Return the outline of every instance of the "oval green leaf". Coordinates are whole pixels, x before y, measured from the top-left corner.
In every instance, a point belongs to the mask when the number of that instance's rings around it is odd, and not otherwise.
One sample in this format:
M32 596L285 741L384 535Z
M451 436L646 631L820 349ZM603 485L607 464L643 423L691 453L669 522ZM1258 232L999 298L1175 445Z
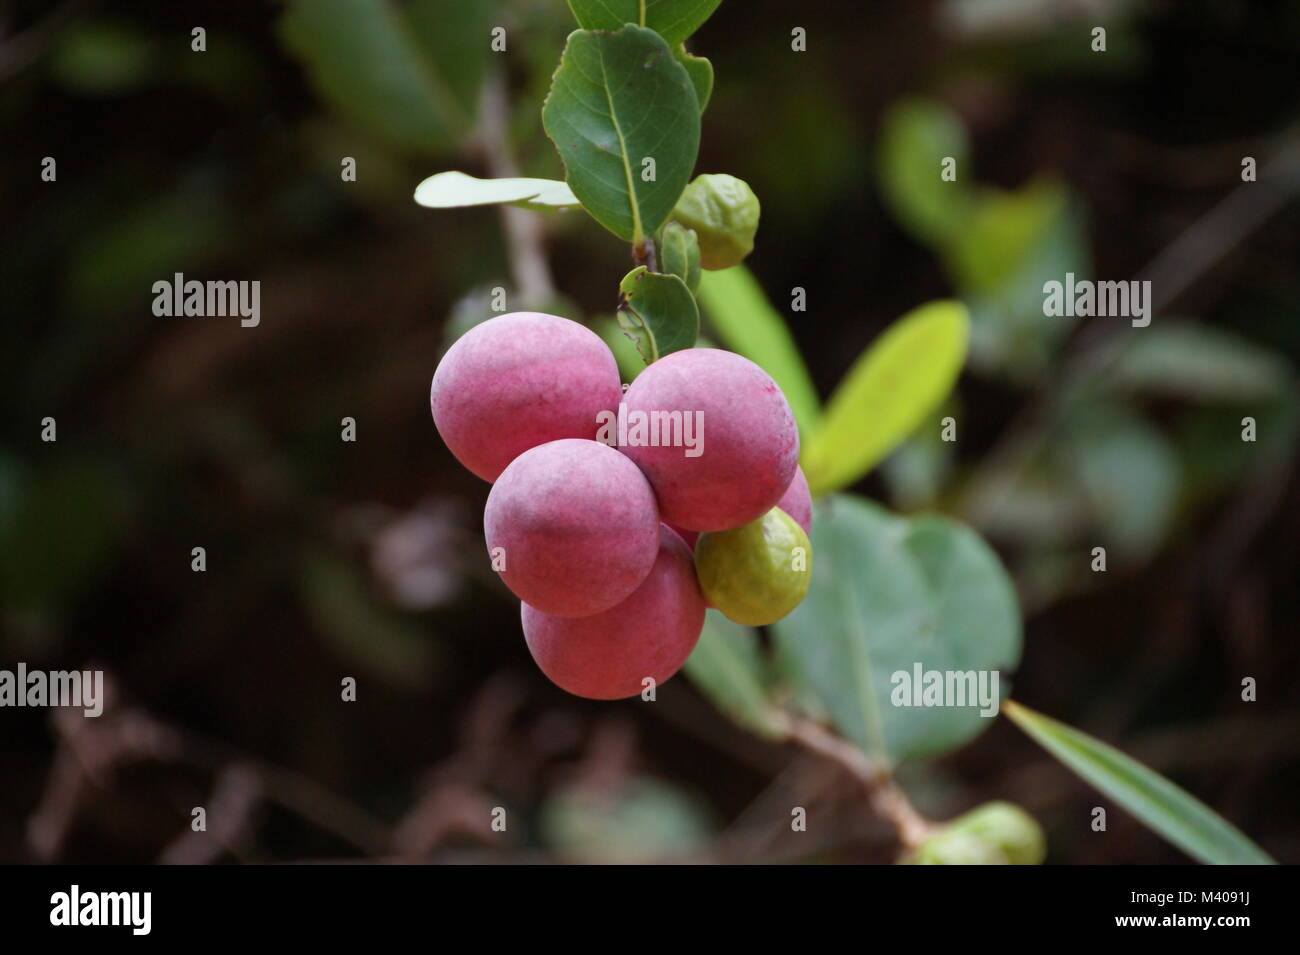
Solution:
M614 33L579 31L571 33L543 109L543 125L565 164L567 182L592 217L620 238L639 245L665 222L689 180L696 160L701 132L697 97L689 76L659 34L630 24Z
M627 274L620 284L622 299L618 314L619 323L633 336L646 363L650 363L672 352L694 347L699 334L699 314L695 299L679 276L650 272L646 267L639 267Z
M1173 783L1118 750L1074 728L1008 700L1003 705L1004 714L1036 742L1084 780L1121 805L1144 824L1195 859L1208 864L1275 864L1274 860L1257 845L1210 808Z
M953 388L965 359L970 324L965 306L955 301L938 301L919 307L896 321L860 356L832 396L822 425L805 445L802 464L815 497L847 486L863 476L914 431L940 404Z
M989 726L1006 691L1007 672L1018 664L1022 645L1021 621L1014 589L998 558L975 532L946 517L928 515L913 519L898 517L863 499L839 494L818 510L811 535L815 557L810 592L796 611L772 626L781 659L796 681L813 691L840 732L882 765L942 753L965 743ZM921 706L896 705L895 694L904 702L919 665L924 687L928 672L975 674L973 705ZM980 702L980 673L989 699ZM995 693L992 673L999 674Z
M499 204L508 204L537 209L554 209L581 205L566 182L554 180L522 177L494 179L480 179L458 171L448 171L426 178L417 187L413 196L416 203L431 208L452 208Z
M580 26L589 30L616 30L625 24L634 24L657 31L670 45L679 44L690 36L710 17L722 0L569 0L570 7Z

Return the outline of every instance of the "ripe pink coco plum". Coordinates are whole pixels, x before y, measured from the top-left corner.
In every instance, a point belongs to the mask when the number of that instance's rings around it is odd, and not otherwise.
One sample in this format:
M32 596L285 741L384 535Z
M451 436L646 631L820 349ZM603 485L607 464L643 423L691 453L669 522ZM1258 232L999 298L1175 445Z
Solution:
M525 639L535 662L551 681L567 692L590 699L613 700L641 694L647 676L662 684L679 670L697 643L704 622L705 604L697 583L690 550L682 539L668 527L661 527L657 557L647 578L633 594L616 606L597 615L575 619L552 616L524 603L520 611Z
M615 356L593 331L565 318L534 312L516 312L487 320L471 329L452 345L434 372L429 399L436 428L457 460L477 476L491 482L521 453L542 443L565 438L594 438L598 413L616 409L623 393Z
M626 445L619 449L640 467L654 488L663 521L688 531L726 530L755 520L776 505L795 477L799 450L798 433L790 406L769 374L744 357L717 349L693 348L669 354L650 365L630 385L623 399L630 415L639 412L650 416L700 413L702 432L697 456L688 456L683 447Z
M486 543L495 569L517 597L546 613L562 617L585 617L605 611L629 597L649 575L659 549L659 522L653 490L636 466L616 450L593 440L561 439L525 451L502 472L488 496L484 519Z

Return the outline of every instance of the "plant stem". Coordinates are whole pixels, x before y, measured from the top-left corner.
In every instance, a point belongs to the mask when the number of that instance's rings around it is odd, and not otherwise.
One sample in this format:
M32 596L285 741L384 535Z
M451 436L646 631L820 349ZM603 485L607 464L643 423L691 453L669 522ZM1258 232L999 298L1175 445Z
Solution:
M908 849L913 849L938 827L919 814L899 787L889 771L873 762L856 746L814 722L800 717L790 717L786 727L791 738L808 749L836 763L862 783L866 789L873 809L894 825L901 843Z
M524 303L536 306L554 298L556 291L545 252L543 224L538 213L503 204L500 209L513 282L517 293ZM490 175L495 178L512 178L520 175L509 136L509 101L505 73L500 69L493 69L485 78L481 92L481 107L479 140Z

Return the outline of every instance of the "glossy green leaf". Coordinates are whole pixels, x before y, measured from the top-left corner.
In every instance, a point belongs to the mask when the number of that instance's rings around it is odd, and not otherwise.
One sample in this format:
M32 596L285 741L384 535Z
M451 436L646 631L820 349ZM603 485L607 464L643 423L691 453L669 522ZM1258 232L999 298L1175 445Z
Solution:
M921 241L934 246L944 245L959 233L967 216L973 179L966 133L959 118L940 102L917 97L903 99L891 106L882 122L877 153L877 170L882 196L900 223ZM955 160L955 180L947 181L940 177L947 157Z
M618 237L638 244L658 230L668 217L691 176L699 147L700 121L697 98L687 72L657 33L631 25L612 33L576 31L570 35L543 108L543 124L566 166L566 180L589 214Z
M648 364L672 352L694 347L699 333L699 314L695 299L679 276L651 272L644 267L637 267L620 282L621 301L618 316L621 325L633 334L643 357Z
M678 46L675 52L676 57L686 70L695 89L701 114L705 111L710 100L714 83L714 70L711 62L706 58L693 55L686 51L684 47Z
M806 441L819 425L821 413L819 399L793 339L782 317L772 306L753 275L742 265L725 270L704 272L701 277L698 295L711 324L723 344L732 350L752 360L771 375L783 392L797 420L802 438Z
M429 57L430 45L414 34L409 12L387 0L293 0L279 23L280 35L291 54L300 61L322 96L357 125L398 148L428 152L444 148L472 128L472 112L459 99L442 66ZM486 36L459 36L445 28L437 46L455 48L456 43L471 44L485 56L489 48ZM447 8L469 7L473 4L457 4Z
M1008 700L1003 705L1004 714L1057 759L1103 794L1116 801L1140 821L1197 860L1210 864L1275 864L1273 860L1250 839L1193 796L1160 775L1116 749L1076 729Z
M738 724L758 734L772 738L784 737L785 718L768 698L757 632L730 621L716 610L710 609L698 644L684 666L684 671L706 697Z
M937 408L953 388L965 360L969 320L963 304L939 300L917 308L894 323L857 360L831 398L822 425L804 447L802 464L815 496L848 486L863 476L900 443Z
M693 230L676 222L669 222L662 231L658 250L660 271L676 275L681 278L692 292L698 288L701 276L700 253L698 238Z
M1009 671L1018 664L1022 644L1020 615L1011 581L995 554L974 531L946 517L929 515L911 519L895 516L865 499L837 494L818 510L811 535L815 557L809 594L795 611L771 627L783 660L798 680L815 692L837 729L883 765L946 752L970 740L993 722L998 699L985 706L975 699L962 706L897 706L894 694L905 689L901 673L911 678L918 663L923 671L998 672L997 698L1006 696ZM993 684L989 676L984 687L992 696Z
M570 7L580 26L589 30L616 30L628 23L650 28L658 33L671 45L679 44L696 31L718 7L722 0L569 0Z
M458 171L448 171L428 177L417 186L414 197L416 203L431 208L450 208L497 204L508 204L537 209L550 209L579 206L578 201L566 183L556 180L529 178L480 179Z

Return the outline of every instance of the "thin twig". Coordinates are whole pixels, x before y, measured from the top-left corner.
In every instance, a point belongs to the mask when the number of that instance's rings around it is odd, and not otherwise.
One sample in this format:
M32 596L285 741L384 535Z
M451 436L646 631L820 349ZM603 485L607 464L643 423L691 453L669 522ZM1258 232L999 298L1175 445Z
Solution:
M519 297L526 303L537 305L555 297L555 287L545 252L543 225L538 213L503 204L500 209L512 276ZM509 100L505 72L498 68L489 71L482 86L479 140L489 172L494 178L512 178L520 175L509 136Z
M791 739L824 757L835 762L862 783L867 790L873 809L895 826L900 840L907 849L915 848L938 827L919 814L896 783L888 770L872 761L856 746L814 722L800 717L789 717L787 728Z

